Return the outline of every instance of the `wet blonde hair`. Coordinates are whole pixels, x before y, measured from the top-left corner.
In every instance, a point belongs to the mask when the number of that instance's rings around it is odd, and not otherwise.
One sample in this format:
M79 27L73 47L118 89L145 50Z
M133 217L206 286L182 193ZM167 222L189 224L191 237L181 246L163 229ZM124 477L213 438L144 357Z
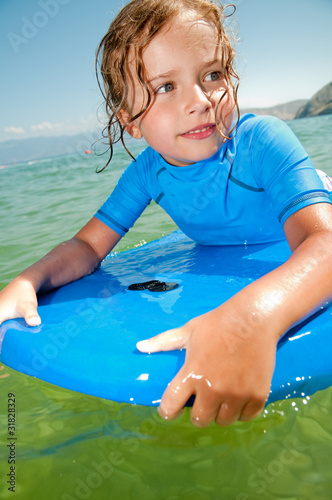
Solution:
M96 59L96 71L98 83L105 100L108 123L104 130L104 137L108 137L110 148L110 156L103 170L111 161L113 154L113 145L120 141L130 156L134 159L124 143L124 132L127 125L143 115L152 102L151 92L145 80L145 71L143 59L143 51L160 30L173 18L185 12L191 12L196 14L198 20L203 20L216 27L220 45L222 49L222 65L226 82L234 91L235 106L238 111L237 96L237 90L238 84L234 85L232 80L240 81L233 67L235 54L230 38L224 29L225 9L217 0L133 0L123 8L111 24L109 30L103 38L97 50ZM129 53L134 48L136 52L136 65L137 77L146 95L146 101L144 107L125 124L121 123L119 116L122 110L130 111L128 100L128 83L130 78L129 65ZM99 72L102 78L103 86L100 82ZM226 90L222 96L219 103L228 91ZM229 140L229 135L223 137Z

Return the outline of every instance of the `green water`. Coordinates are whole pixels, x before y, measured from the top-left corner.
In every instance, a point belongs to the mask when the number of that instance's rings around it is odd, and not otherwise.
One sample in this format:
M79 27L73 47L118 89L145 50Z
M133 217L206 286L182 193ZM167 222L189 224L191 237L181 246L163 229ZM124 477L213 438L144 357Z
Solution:
M20 500L71 500L75 499L126 500L254 500L258 499L327 500L331 498L332 484L332 422L330 416L332 408L332 388L308 397L271 404L259 418L249 423L238 423L225 429L214 425L200 430L191 426L188 410L176 422L164 422L158 416L155 409L118 404L61 389L3 367L0 371L0 499L14 498ZM127 162L127 155L118 149L114 163L102 174L94 174L96 167L102 165L102 159L79 154L9 167L0 171L1 244L0 249L0 289L19 271L43 255L57 243L72 236L93 214L107 196ZM331 150L332 115L324 117L293 121L290 125L308 150L316 166L332 175ZM118 250L130 248L169 233L176 227L157 205L152 204L119 245ZM16 461L15 493L8 491L9 455L7 423L8 392L15 394L16 413L15 446ZM135 142L130 148L137 153L144 145Z

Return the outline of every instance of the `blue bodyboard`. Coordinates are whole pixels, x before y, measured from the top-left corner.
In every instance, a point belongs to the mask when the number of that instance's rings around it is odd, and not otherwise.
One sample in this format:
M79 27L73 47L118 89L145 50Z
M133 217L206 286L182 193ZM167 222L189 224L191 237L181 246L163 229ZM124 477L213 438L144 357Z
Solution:
M196 244L179 230L158 240L128 251L110 254L93 274L39 297L39 313L43 323L37 327L28 327L24 320L8 320L0 328L0 361L11 368L61 387L115 401L151 406L158 405L165 388L184 363L185 351L178 351L144 354L136 350L136 342L183 324L192 318L218 306L251 282L282 264L291 254L286 241L268 244L209 247ZM332 385L332 320L330 307L320 310L285 334L278 344L275 370L268 402L311 394ZM130 284L145 282L150 280L177 283L177 287L168 291L128 290Z

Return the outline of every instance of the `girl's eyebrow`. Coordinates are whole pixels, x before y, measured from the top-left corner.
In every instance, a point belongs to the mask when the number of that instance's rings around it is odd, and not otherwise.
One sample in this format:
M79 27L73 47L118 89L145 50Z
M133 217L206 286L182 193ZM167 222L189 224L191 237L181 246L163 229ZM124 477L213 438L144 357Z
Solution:
M172 77L176 72L175 70L171 70L167 72L159 75L154 76L153 78L149 79L147 83L149 84L156 80L161 79L166 79Z
M205 64L204 62L204 67L208 67L213 66L217 64L221 64L221 60L219 59L214 59L214 60L206 62Z
M150 79L149 79L147 83L149 84L159 79L166 79L170 78L176 74L176 70L170 70L170 71L154 76ZM213 60L203 63L202 67L207 68L213 66L217 64L221 64L221 60L219 59L215 59Z

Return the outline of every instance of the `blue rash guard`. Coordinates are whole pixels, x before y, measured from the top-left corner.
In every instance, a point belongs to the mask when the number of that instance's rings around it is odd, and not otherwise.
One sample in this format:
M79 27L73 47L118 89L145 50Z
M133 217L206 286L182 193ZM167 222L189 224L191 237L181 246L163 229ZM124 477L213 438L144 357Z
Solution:
M298 139L284 122L272 117L246 114L239 122L233 138L224 144L212 158L184 167L172 166L149 146L136 158L122 174L113 192L95 216L122 236L128 231L152 199L162 207L186 235L203 245L223 245L250 244L277 241L285 238L282 226L286 219L295 212L309 205L322 202L331 203L329 194Z

